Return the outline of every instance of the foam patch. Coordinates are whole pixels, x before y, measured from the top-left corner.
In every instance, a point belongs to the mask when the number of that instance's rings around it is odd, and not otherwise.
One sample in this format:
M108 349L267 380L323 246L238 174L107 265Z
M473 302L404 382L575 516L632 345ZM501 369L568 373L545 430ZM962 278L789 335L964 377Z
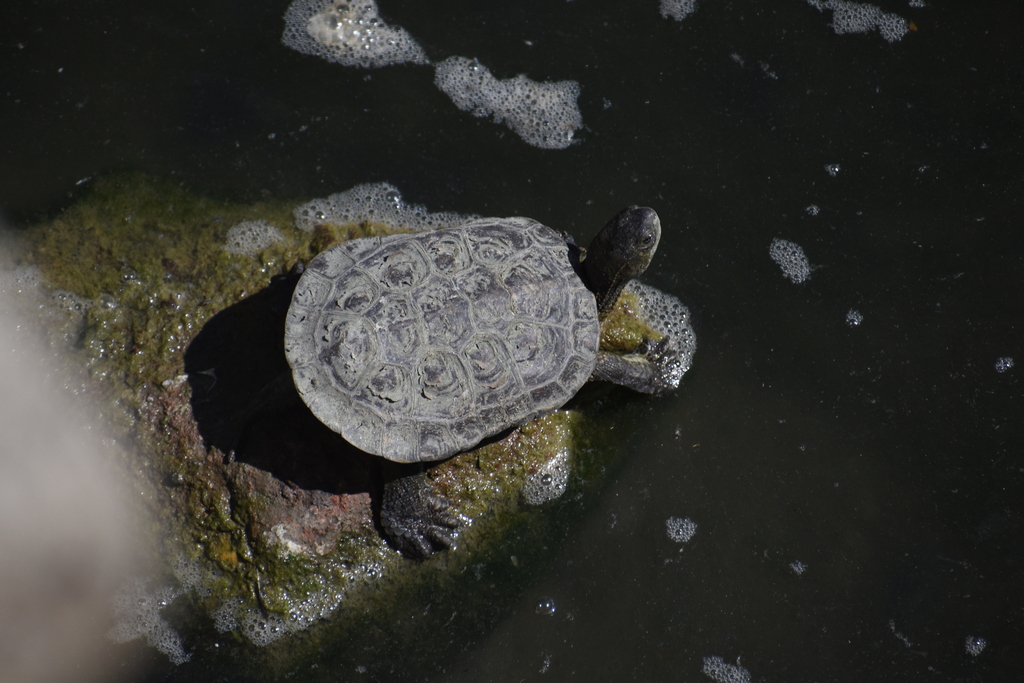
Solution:
M695 11L697 6L697 0L660 0L660 14L666 18L671 18L680 21L684 19Z
M262 219L252 221L244 221L232 227L227 234L224 249L230 253L241 255L254 255L275 243L284 241L282 234L274 227Z
M839 35L850 33L865 33L876 29L887 42L891 43L901 40L909 29L907 20L895 14L883 12L879 7L870 4L853 2L846 0L806 0L820 11L831 10L833 14L832 28Z
M810 278L811 267L802 247L792 242L776 238L770 245L769 254L773 261L779 265L784 275L794 283L799 284Z
M671 540L680 543L688 542L693 536L697 529L697 524L688 518L669 517L666 521L666 533Z
M403 63L430 64L426 54L409 33L400 27L387 25L380 17L375 0L296 0L288 8L284 16L285 28L282 38L283 44L302 53L320 57L347 66L370 68Z
M636 280L632 280L623 290L633 294L639 299L640 313L645 323L662 336L669 339L668 346L676 351L679 363L671 380L672 384L677 387L682 377L691 367L697 345L694 331L691 324L689 311L678 298Z
M146 582L141 579L132 579L127 582L118 593L114 601L116 624L107 636L115 643L124 643L142 637L152 646L167 656L175 664L183 664L191 659L191 653L186 652L180 634L159 614L163 609L185 592L181 589L165 585L154 590L149 589Z
M528 477L523 490L523 495L526 502L532 505L539 505L562 496L566 489L570 470L569 459L569 450L561 449L538 471Z
M384 223L393 228L401 228L414 231L423 231L459 225L477 216L450 212L430 212L423 206L404 202L398 189L389 183L359 184L349 190L311 201L297 207L293 213L296 227L309 232L318 224L328 223L338 225L368 221Z
M455 55L437 64L435 72L435 85L452 99L458 108L478 117L492 117L496 123L503 123L531 146L547 149L564 149L572 144L576 131L582 127L582 118L577 102L581 87L576 81L536 82L523 75L503 80L496 79L479 61Z
M719 683L751 683L750 671L739 665L739 659L735 665L725 663L721 657L718 656L704 657L702 670L704 674L711 678Z

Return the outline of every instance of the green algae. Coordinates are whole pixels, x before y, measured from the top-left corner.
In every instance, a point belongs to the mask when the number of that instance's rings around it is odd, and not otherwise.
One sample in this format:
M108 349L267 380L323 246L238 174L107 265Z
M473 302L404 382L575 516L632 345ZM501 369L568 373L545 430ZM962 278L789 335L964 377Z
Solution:
M521 580L526 568L542 562L543 549L561 537L551 508L565 507L599 476L616 450L609 421L594 421L586 410L557 410L518 429L505 438L431 467L428 474L438 492L453 500L455 511L472 521L459 535L457 548L421 564L403 559L383 541L373 524L368 500L303 491L204 442L193 413L194 381L185 371L186 348L215 316L263 291L269 280L341 240L406 231L402 227L376 224L318 225L309 233L296 228L291 217L296 201L268 201L246 205L200 197L176 185L136 175L98 180L88 195L52 220L22 231L14 247L17 261L37 266L47 286L81 300L81 325L67 352L72 364L87 369L89 392L128 447L121 453L154 542L168 572L175 563L201 568L189 598L199 616L233 606L227 622L234 631L255 639L240 620L250 616L248 628L278 628L255 660L245 656L253 676L270 677L293 669L336 640L371 643L378 632L413 640L438 625L423 619L414 627L399 618L409 604L430 604L440 599L467 616L463 622L473 629L491 619L502 602L494 597L495 587ZM296 505L315 511L351 506L351 516L330 533L309 543L293 541L274 524L283 502L301 495ZM559 453L571 453L572 471L566 499L538 509L523 502L522 487ZM636 297L624 296L602 327L602 348L628 352L644 339L661 337L639 320ZM223 249L229 229L242 221L266 221L281 237L254 254L234 254ZM209 624L199 617L186 627L201 635ZM202 653L199 634L191 640Z
M625 290L620 296L615 306L606 316L602 323L601 344L601 350L617 353L628 353L634 350L647 339L659 342L664 336L653 329L645 322L639 297L634 293Z

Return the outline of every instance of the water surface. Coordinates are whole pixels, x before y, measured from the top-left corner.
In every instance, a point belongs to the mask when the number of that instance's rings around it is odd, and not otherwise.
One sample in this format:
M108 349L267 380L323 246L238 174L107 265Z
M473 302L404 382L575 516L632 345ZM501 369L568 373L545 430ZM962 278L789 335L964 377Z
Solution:
M584 128L568 150L536 150L501 125L460 112L434 84L429 66L350 69L289 50L279 43L285 3L40 3L4 8L1 23L0 206L15 223L28 223L72 201L80 182L116 170L144 170L214 194L236 198L324 196L362 182L388 181L431 209L495 215L529 215L587 240L624 204L648 204L658 209L666 233L647 282L680 296L691 307L700 345L694 367L672 397L651 400L613 391L628 438L605 492L571 520L537 576L510 587L514 606L487 633L439 632L438 659L407 673L410 680L509 681L554 679L703 681L708 656L745 667L754 681L1010 680L1024 634L1021 616L1024 477L1020 372L1024 371L1021 234L1024 10L1015 2L882 4L915 25L893 44L876 33L836 35L831 16L802 1L702 0L683 22L659 16L658 2L379 2L384 18L410 31L434 62L455 55L479 58L497 77L578 81ZM774 237L801 244L813 268L809 281L792 284L767 254ZM332 670L337 680L375 678L375 656L401 665L402 642L367 654L366 671ZM669 517L690 518L698 527L690 541L678 544L665 533ZM1000 373L996 361L1009 357L1017 364ZM196 678L185 666L170 675Z

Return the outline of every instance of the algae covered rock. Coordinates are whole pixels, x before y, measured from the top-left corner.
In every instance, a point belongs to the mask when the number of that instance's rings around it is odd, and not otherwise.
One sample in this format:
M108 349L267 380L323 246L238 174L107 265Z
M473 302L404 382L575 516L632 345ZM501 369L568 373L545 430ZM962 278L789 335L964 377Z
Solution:
M304 204L271 201L246 205L200 198L174 185L132 176L103 179L83 198L50 221L20 231L4 254L4 267L35 287L51 324L50 340L79 379L81 392L99 404L121 447L122 470L150 533L154 575L125 587L118 609L117 640L145 639L177 661L229 662L254 676L277 675L322 652L325 643L346 642L352 663L381 636L413 639L416 630L438 628L438 622L425 618L412 625L399 617L424 599L462 614L461 627L472 630L490 623L506 602L495 597L493 585L516 586L563 532L556 508L577 506L615 454L611 418L595 419L609 408L600 395L578 397L572 409L553 411L498 440L429 468L430 486L453 502L453 511L471 522L460 531L456 549L421 564L404 559L382 539L376 520L381 474L372 460L318 422L299 400L262 403L263 390L287 369L283 349L284 317L296 279L291 267L341 240L448 226L465 218L403 203L396 189L386 184L364 186ZM674 338L687 368L695 346L684 309L670 306L651 319L623 312L615 344L627 349L631 335ZM623 298L636 307L644 295ZM255 656L248 643L267 646Z

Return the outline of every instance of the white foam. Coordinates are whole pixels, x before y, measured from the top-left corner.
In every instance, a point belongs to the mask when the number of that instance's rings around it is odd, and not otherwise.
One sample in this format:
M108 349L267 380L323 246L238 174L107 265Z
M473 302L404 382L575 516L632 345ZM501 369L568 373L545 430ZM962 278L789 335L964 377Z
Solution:
M546 464L535 473L528 476L523 489L523 495L526 502L532 505L538 505L560 497L566 490L570 470L568 449L560 449Z
M790 569L797 575L801 575L807 570L807 565L800 561L797 560L789 564Z
M496 123L504 123L528 144L545 149L563 149L572 144L575 133L582 125L582 118L577 102L581 87L576 81L536 82L523 75L503 80L496 79L489 70L477 61L454 55L436 65L435 85L452 99L458 108L479 117L491 116Z
M329 588L324 578L314 579L317 585L303 595L292 594L289 599L288 612L284 615L275 612L243 606L240 600L226 601L214 611L215 627L219 630L236 630L257 646L263 647L288 634L300 632L319 620L329 617L340 603L344 595ZM363 577L371 579L380 575L380 570L361 571Z
M160 615L161 611L183 593L183 589L163 586L155 590L148 589L146 582L141 579L132 579L125 584L115 597L114 604L116 623L112 630L108 632L108 637L116 643L124 643L144 636L148 643L167 656L175 664L183 664L191 658L191 654L186 652L180 636L176 630Z
M809 262L802 248L793 242L776 238L771 243L769 253L772 260L778 264L782 270L784 275L794 283L799 284L809 279L811 271Z
M669 517L666 521L666 532L669 538L678 543L686 543L692 538L697 529L697 524L688 518Z
M189 561L180 555L173 565L172 570L182 587L184 591L193 591L197 594L204 597L213 594L210 586L215 582L217 577L211 569L203 565L198 561Z
M855 309L850 309L846 315L846 323L850 326L859 326L863 320L863 316L860 312Z
M535 609L535 613L545 616L554 616L557 610L557 607L554 601L550 598L542 598L538 603Z
M670 379L672 384L677 387L685 373L690 369L697 346L696 337L690 321L690 313L677 297L633 279L625 288L624 292L631 293L638 297L641 317L646 324L659 334L669 339L668 346L677 353L679 364L674 370L674 375Z
M289 630L283 617L269 611L265 617L256 610L248 610L241 619L241 632L254 644L260 647L270 644L286 634Z
M349 190L311 201L296 208L293 213L296 227L309 232L318 224L327 223L339 225L369 221L382 223L394 228L402 228L415 231L422 231L455 226L477 217L451 212L430 212L423 206L404 202L398 189L388 183L359 184Z
M995 362L995 367L996 371L1002 373L1010 369L1014 366L1014 359L1011 357L1001 357Z
M886 41L892 43L900 40L909 30L907 20L895 14L883 12L879 7L870 4L853 2L846 0L806 0L820 11L829 10L833 12L832 28L837 35L849 33L865 33L876 29Z
M696 10L697 0L660 0L660 12L663 17L682 21Z
M0 293L8 296L37 293L40 288L43 278L41 272L34 266L18 266L10 270L0 270Z
M288 8L284 16L285 27L282 39L283 44L298 51L348 66L371 68L403 63L430 64L427 55L409 33L400 27L387 25L380 17L375 0L295 0Z
M965 643L965 650L967 654L976 657L981 654L987 645L987 641L984 638L972 636L967 636Z
M230 253L242 255L254 255L273 244L285 241L283 235L273 226L263 220L254 220L252 221L244 221L230 228L226 236L224 249Z
M221 605L211 612L211 616L214 621L214 627L218 632L222 633L233 631L239 627L239 623L237 617L237 612L242 608L242 601L238 598L232 598L224 601Z
M736 665L728 664L719 656L704 657L702 669L703 673L719 683L751 683L750 672L739 664L738 658Z

